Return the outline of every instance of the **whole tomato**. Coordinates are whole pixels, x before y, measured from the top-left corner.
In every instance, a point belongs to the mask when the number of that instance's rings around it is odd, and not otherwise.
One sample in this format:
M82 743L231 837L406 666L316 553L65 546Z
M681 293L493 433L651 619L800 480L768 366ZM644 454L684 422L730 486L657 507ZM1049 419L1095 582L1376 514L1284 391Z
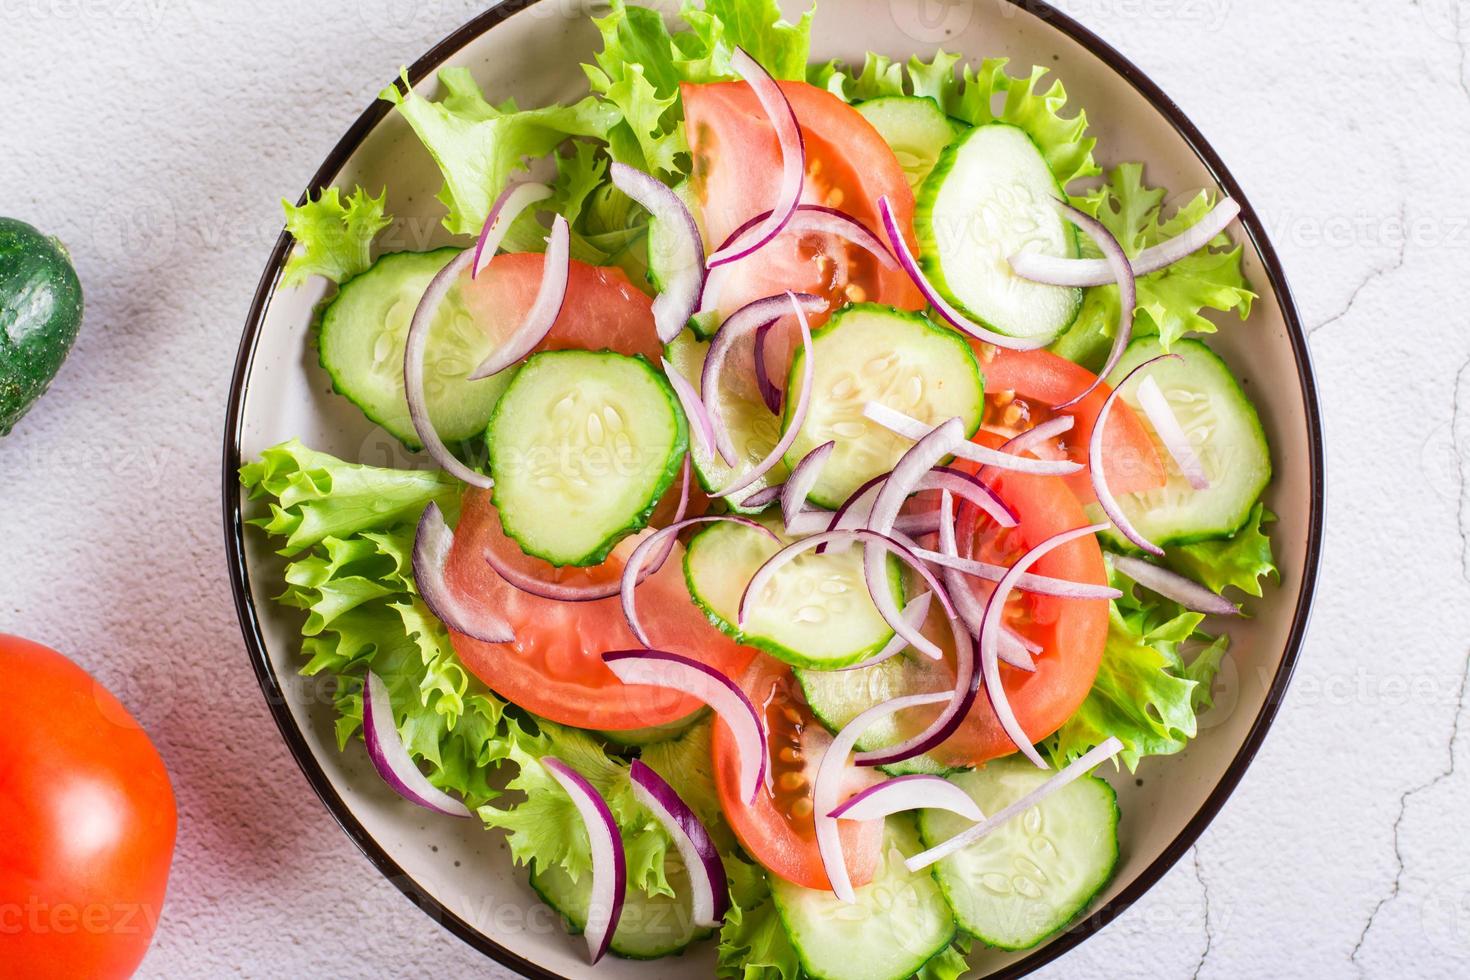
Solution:
M131 976L145 955L161 913L175 840L177 810L166 769L151 741L117 699L82 669L57 652L25 640L0 633L0 978L110 978Z

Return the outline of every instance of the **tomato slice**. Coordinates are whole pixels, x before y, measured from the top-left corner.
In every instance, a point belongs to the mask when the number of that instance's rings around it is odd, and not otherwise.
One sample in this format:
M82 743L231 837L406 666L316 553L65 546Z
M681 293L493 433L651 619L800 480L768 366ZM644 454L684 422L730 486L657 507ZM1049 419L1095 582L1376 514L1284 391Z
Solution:
M617 581L633 542L624 542L608 561L596 567L559 569L525 554L504 535L489 492L467 491L447 568L447 582L465 601L485 604L505 617L517 634L513 644L490 644L451 632L453 646L466 668L494 691L532 713L569 726L610 731L625 731L673 723L700 709L699 701L663 688L625 685L602 662L604 652L641 648L627 624L618 597L583 603L564 602L532 596L504 582L483 559L486 548L539 578L572 586ZM711 627L691 600L682 575L682 549L677 547L666 565L638 588L639 613L645 628L658 647L693 658L732 676L740 676L756 655Z
M745 222L772 207L780 179L781 153L777 138L752 89L744 82L683 85L681 91L693 161L692 187L711 246L718 247ZM830 93L802 82L779 83L793 107L805 140L808 170L801 201L837 208L860 220L883 239L877 201L886 194L912 247L916 244L912 228L914 197L897 157L863 115ZM833 309L846 303L870 301L913 310L924 309L924 298L903 271L883 267L867 252L829 234L785 233L756 253L733 265L720 296L719 309L726 315L749 302L788 290L809 292L829 299ZM790 322L772 336L773 366L782 378L797 337ZM823 316L812 319L815 326L826 320Z
M1010 629L1041 646L1034 673L1000 664L1003 685L1017 720L1034 743L1050 735L1077 710L1091 689L1103 655L1108 629L1108 601L1065 599L1015 591L1008 601L1003 620ZM989 470L985 479L1020 518L1018 527L1005 530L967 505L961 507L960 554L1008 567L1031 548L1055 534L1089 524L1080 502L1061 478ZM944 763L956 766L974 766L1018 751L1000 725L984 690L958 731L932 753ZM1068 543L1042 557L1031 570L1039 574L1090 584L1106 585L1107 577L1100 546L1094 536ZM930 675L923 688L938 690L953 686L954 668L952 652L942 664L922 663ZM948 625L936 628L942 618L934 616L925 631L950 651ZM916 732L931 722L940 709L920 708L909 715ZM967 578L982 604L994 589L991 584ZM975 440L995 448L1001 438L982 432ZM963 461L955 465L977 472L975 465Z
M1048 351L1015 352L972 341L985 378L986 404L985 427L1012 435L1055 416L1050 406L1067 401L1085 389L1097 377L1091 371ZM1167 476L1152 438L1133 410L1120 399L1112 408L1104 438L1104 456L1109 488L1116 494L1139 492L1164 486ZM1089 442L1098 416L1111 390L1105 383L1065 412L1076 419L1073 429L1062 438L1061 447L1066 457L1087 465ZM1065 479L1080 501L1088 504L1096 500L1089 473L1084 470Z
M733 735L723 721L715 721L712 742L716 787L726 817L745 850L768 870L788 881L814 890L831 888L817 847L812 802L813 783L818 765L832 738L811 713L789 667L765 655L759 655L740 680L740 685L758 709L764 711L768 734L769 780L753 804L742 799L738 788L739 760ZM883 821L839 821L838 829L850 877L856 887L871 881L877 867L882 841ZM843 799L880 779L874 771L850 767L845 777Z
M565 303L552 329L536 350L607 349L630 355L640 354L656 363L663 352L656 331L649 297L632 285L621 269L593 266L572 259ZM505 339L519 326L535 300L543 276L544 256L532 253L497 255L476 279L463 278L460 291L467 310L487 334Z

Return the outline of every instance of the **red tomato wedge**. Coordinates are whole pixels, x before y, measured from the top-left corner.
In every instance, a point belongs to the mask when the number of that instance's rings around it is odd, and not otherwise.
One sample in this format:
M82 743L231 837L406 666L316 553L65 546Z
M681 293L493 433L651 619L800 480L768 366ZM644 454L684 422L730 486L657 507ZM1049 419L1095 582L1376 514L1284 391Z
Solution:
M1104 650L1108 629L1108 601L1057 598L1014 591L1003 618L1008 627L1043 647L1032 673L1001 663L1000 669L1010 705L1033 743L1050 735L1077 710L1092 688ZM1081 504L1061 478L1005 472L987 476L987 480L1019 517L1019 526L1008 531L981 514L968 525L960 520L960 554L1007 567L1031 548L1055 534L1089 524ZM1018 751L1002 728L983 689L961 728L932 754L948 765L973 766ZM1062 546L1039 559L1032 572L1086 584L1106 585L1108 576L1096 537L1087 537ZM934 681L924 687L938 690L953 686L953 660L933 665ZM934 616L925 631L949 650L949 629ZM939 709L921 708L911 712L915 732L933 720ZM988 598L994 586L968 578L982 604ZM995 447L1001 440L983 432L975 441ZM977 467L963 461L957 464L975 473Z
M742 799L738 789L739 762L732 733L721 720L714 724L712 747L717 792L728 821L745 850L768 870L786 880L811 889L831 888L817 847L812 802L812 784L823 753L833 738L811 714L788 666L761 654L739 682L757 708L764 710L768 734L769 780L753 804ZM877 867L882 841L883 821L839 821L838 828L847 865L854 887L870 882ZM880 774L854 767L850 768L844 798L880 780Z
M532 713L565 725L608 731L626 731L674 723L701 708L699 701L663 688L623 685L601 660L604 652L641 648L627 625L618 597L583 603L561 602L530 595L503 581L482 558L487 548L538 578L570 585L615 582L633 542L626 542L601 566L559 569L524 554L504 535L489 492L468 490L447 568L447 582L464 600L492 607L514 627L517 641L510 644L490 644L452 633L452 643L464 666L494 691ZM653 642L663 649L693 658L737 678L757 655L714 629L691 601L682 573L682 549L677 547L666 565L638 588L639 615Z
M663 352L655 328L650 298L631 284L621 269L590 266L572 259L565 303L552 329L536 350L607 349L630 355L641 354L656 363ZM544 256L531 253L497 255L475 280L464 276L460 291L468 311L488 334L506 338L520 325L533 303L543 278Z
M1045 421L1055 414L1049 406L1067 401L1085 389L1096 377L1091 371L1046 350L1019 352L999 349L973 341L985 380L987 427L1014 433ZM1167 475L1153 440L1142 422L1127 404L1119 400L1110 412L1103 450L1109 488L1116 494L1131 493L1163 487ZM1073 429L1061 439L1067 457L1087 465L1089 443L1098 415L1111 390L1104 383L1076 405L1064 411L1076 419ZM1083 503L1096 501L1089 474L1085 470L1066 478L1067 484Z
M772 127L750 86L742 82L681 86L687 131L693 157L692 187L711 248L719 248L744 222L772 208L780 179L782 154ZM857 111L829 92L801 82L779 83L792 105L805 140L808 172L801 202L837 208L856 218L883 239L877 201L887 195L913 247L914 197L896 156L869 122ZM834 309L848 302L870 301L917 311L926 305L920 292L899 268L885 269L869 253L831 235L787 233L733 266L720 296L719 309L726 315L751 301L791 290L827 297ZM782 330L784 342L771 345L788 361L795 342L794 330ZM784 378L785 362L774 366ZM812 320L817 326L827 318L818 316Z

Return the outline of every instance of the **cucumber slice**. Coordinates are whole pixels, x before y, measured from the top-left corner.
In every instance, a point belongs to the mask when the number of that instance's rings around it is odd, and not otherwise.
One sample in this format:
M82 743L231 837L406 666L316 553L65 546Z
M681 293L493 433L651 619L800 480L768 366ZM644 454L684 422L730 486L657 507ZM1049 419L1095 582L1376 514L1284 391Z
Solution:
M705 401L712 411L720 411L736 449L742 469L752 468L772 452L781 437L781 419L767 409L752 381L742 377L750 372L726 371L717 403ZM686 330L666 346L665 357L703 396L702 385L703 367L709 344ZM698 480L706 492L714 492L732 483L736 473L713 448L707 453L691 441L691 457ZM741 499L770 486L784 482L790 471L779 462L771 471L740 494ZM736 513L756 513L760 511L742 507L738 502L727 498L727 502ZM731 356L753 356L753 345L748 353L737 352Z
M1119 814L1114 789L1105 781L1092 775L1075 781L966 848L934 865L934 874L961 929L988 945L1007 950L1029 949L1069 924L1110 880L1118 859L1117 825ZM950 780L966 791L988 815L995 813L1043 784L1051 775L1016 757L989 762L983 769L951 776ZM918 818L925 846L934 846L972 826L969 821L949 812L926 810Z
M920 191L915 221L924 271L934 287L968 316L1003 334L1019 337L1054 337L1077 319L1084 291L1029 282L1012 273L1008 257L1023 250L1036 250L1052 256L1078 257L1077 232L1052 203L1066 198L1038 148L1025 131L1007 124L993 123L975 128L947 149Z
M855 107L874 127L893 151L910 184L916 191L932 171L944 150L970 127L947 116L933 99L925 97L891 96L860 102Z
M649 895L630 881L625 891L623 912L610 944L612 954L626 959L650 960L676 954L711 933L693 925L688 874L672 849L666 859L666 874L675 896ZM533 863L530 884L543 900L563 917L571 934L580 935L584 931L590 903L592 875L583 873L575 883L560 865L543 870Z
M909 873L903 860L921 850L911 817L900 815L887 821L882 859L872 883L856 890L856 904L841 903L830 891L806 889L772 876L771 887L778 914L807 975L817 980L899 980L912 976L954 940L957 927L933 877L926 872Z
M921 656L906 653L861 670L826 672L797 669L794 674L814 715L822 725L835 734L865 710L898 697L951 690L954 682L945 669ZM922 711L882 718L866 730L856 743L857 751L870 751L894 745L918 733L931 717ZM881 768L892 776L921 773L944 775L958 770L926 754Z
M707 717L708 709L703 708L686 717L667 724L645 728L619 731L606 730L596 733L610 743L627 748L637 748L674 741L682 736L690 729Z
M663 291L672 271L673 262L680 257L680 244L675 232L656 219L650 219L646 238L647 278L656 293ZM697 313L689 320L688 327L700 341L711 339L721 322L717 313ZM700 219L700 209L691 189L691 182L687 179L672 188L674 192L689 210L699 228L700 236L707 241ZM697 384L698 378L690 378Z
M784 459L790 467L828 440L838 443L809 498L818 505L835 509L869 479L889 471L913 443L864 418L864 404L875 400L933 425L957 416L963 420L967 435L975 433L983 415L983 384L973 349L959 334L918 314L870 304L843 307L813 338L815 368L812 398L802 430ZM801 394L804 352L798 352L791 367L787 399L788 415Z
M364 414L414 451L423 448L410 419L404 388L403 363L407 332L418 303L432 278L461 251L445 248L430 252L404 252L385 255L367 271L345 283L323 314L319 338L320 362L332 379L335 390L355 403ZM511 379L511 372L474 383L465 379L496 346L475 323L455 288L446 299L431 329L426 356L425 389L431 418L442 439L450 443L482 435L491 414Z
M684 558L686 579L693 598L717 628L745 644L761 649L790 664L818 670L832 670L858 663L880 650L894 635L872 601L864 581L862 548L848 548L842 554L806 552L777 573L765 597L753 606L743 630L737 624L740 599L752 575L782 547L767 536L747 526L728 522L709 525L690 541ZM896 605L903 606L902 567L890 557L890 583ZM782 529L778 519L763 522L779 535Z
M1162 361L1146 369L1164 394L1199 456L1211 486L1195 491L1182 476L1161 443L1157 448L1170 474L1164 488L1118 497L1119 503L1135 528L1160 547L1231 536L1246 523L1258 498L1273 477L1270 450L1257 412L1226 364L1201 341L1186 339L1174 342L1170 351L1183 359ZM1115 385L1135 366L1164 352L1155 336L1133 341L1108 381ZM1137 380L1120 394L1148 426L1147 418L1136 401ZM1105 535L1118 547L1132 550L1132 546L1113 529Z
M496 482L495 499L505 531L528 553L559 566L600 564L621 539L645 527L655 507L678 475L688 444L687 424L671 385L645 359L613 353L570 350L537 354L525 363L503 396L489 424L490 471Z

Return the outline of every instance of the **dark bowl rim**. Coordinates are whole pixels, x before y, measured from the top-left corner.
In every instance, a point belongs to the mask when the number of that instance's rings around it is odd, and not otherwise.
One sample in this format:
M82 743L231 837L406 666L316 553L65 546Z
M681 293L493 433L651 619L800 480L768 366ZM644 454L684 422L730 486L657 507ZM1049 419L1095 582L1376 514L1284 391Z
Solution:
M999 980L1022 977L1063 955L1112 921L1148 891L1177 863L1221 810L1257 754L1283 700L1300 654L1315 595L1322 544L1325 503L1324 442L1316 384L1306 333L1277 254L1258 215L1218 153L1172 99L1136 65L1092 31L1042 0L1006 0L1077 42L1123 78L1172 124L1223 190L1242 205L1241 222L1260 258L1287 327L1305 404L1308 435L1311 500L1306 556L1301 589L1283 657L1260 711L1226 771L1197 813L1158 857L1122 891L1065 932L1018 961L989 976ZM354 815L334 787L294 721L262 635L245 562L244 523L239 478L245 397L259 335L292 241L283 230L257 287L243 332L229 392L223 451L223 517L231 586L245 644L273 718L304 775L337 823L376 868L419 908L473 948L528 977L560 980L557 975L499 944L441 904L400 867ZM409 84L416 84L468 44L539 0L506 0L479 14L434 46L408 69ZM389 103L375 100L350 127L319 168L302 198L326 188L367 136L390 111Z

